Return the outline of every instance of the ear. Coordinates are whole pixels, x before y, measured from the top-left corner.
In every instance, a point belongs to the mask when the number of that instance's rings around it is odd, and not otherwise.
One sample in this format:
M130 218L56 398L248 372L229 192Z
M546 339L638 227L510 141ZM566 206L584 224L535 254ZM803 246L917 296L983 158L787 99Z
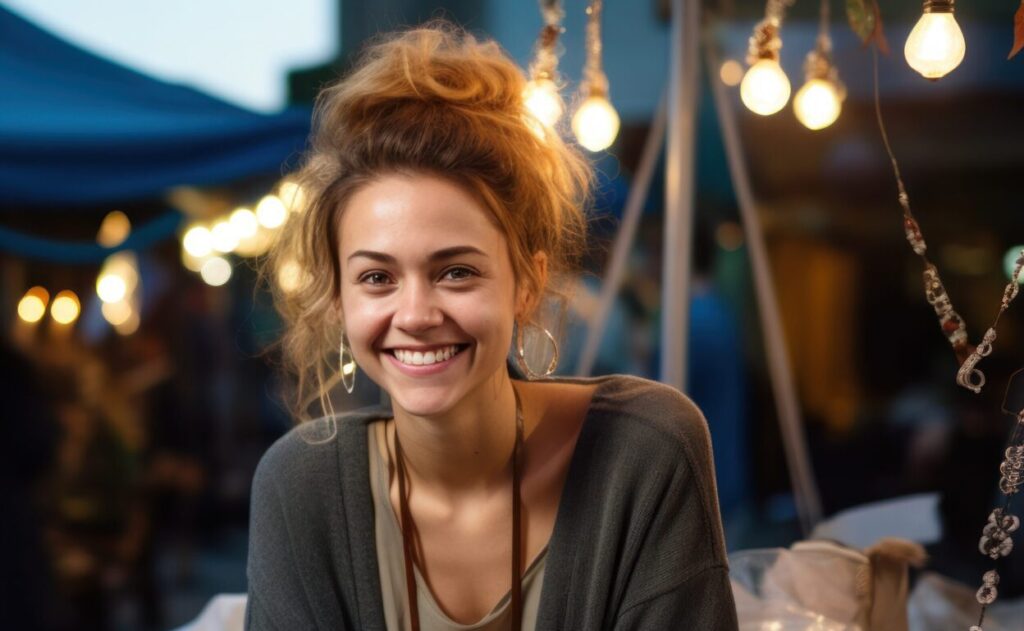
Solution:
M518 319L525 319L533 313L538 306L542 296L542 289L546 286L548 277L547 256L544 251L538 251L533 254L532 260L537 279L537 286L525 279L518 291L516 315Z

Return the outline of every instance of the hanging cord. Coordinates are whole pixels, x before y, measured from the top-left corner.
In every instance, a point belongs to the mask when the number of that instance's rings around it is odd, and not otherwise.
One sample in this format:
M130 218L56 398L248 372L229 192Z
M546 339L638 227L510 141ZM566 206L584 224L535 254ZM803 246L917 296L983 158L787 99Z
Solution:
M909 200L896 158L892 150L881 113L879 93L878 58L877 48L872 45L874 102L876 117L884 145L892 165L898 189L898 200L903 210L905 234L914 252L922 258L925 264L924 279L926 297L939 319L942 330L953 348L960 366L956 378L957 384L976 393L980 392L986 381L985 375L975 367L981 360L992 352L992 345L996 338L996 327L1001 317L1019 292L1019 280L1024 263L1024 249L1018 256L1010 281L1005 287L1000 308L992 324L984 335L981 343L975 347L970 344L964 320L955 310L939 275L937 267L926 257L927 246L919 226L912 213Z

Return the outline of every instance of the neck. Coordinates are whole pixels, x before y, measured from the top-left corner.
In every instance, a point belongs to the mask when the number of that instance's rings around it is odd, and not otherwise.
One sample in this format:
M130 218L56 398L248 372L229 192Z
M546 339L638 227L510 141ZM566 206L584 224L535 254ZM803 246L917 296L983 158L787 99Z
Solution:
M422 490L427 489L430 495L452 501L506 490L512 475L511 461L516 435L516 411L514 387L519 391L526 434L527 419L539 417L519 381L515 387L503 368L482 386L475 397L464 402L443 416L423 417L408 414L398 408L394 410L396 429L400 436L402 455L411 485Z

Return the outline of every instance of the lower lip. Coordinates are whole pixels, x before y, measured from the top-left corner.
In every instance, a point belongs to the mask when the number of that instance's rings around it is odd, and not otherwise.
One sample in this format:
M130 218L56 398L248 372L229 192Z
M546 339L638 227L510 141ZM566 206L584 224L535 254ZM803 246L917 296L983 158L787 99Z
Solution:
M436 374L445 371L456 361L469 350L469 347L465 347L454 356L447 360L428 365L411 365L400 362L391 352L383 353L401 372L410 376L424 376Z

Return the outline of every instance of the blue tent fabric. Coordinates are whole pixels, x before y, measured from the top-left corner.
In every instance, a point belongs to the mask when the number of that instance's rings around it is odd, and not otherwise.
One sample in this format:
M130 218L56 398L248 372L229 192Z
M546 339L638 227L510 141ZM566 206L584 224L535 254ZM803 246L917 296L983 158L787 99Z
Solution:
M310 109L292 108L275 115L263 115L239 108L190 88L162 82L86 52L41 29L0 6L0 206L87 206L154 197L177 185L211 185L263 173L281 173L282 164L302 151L309 131Z

